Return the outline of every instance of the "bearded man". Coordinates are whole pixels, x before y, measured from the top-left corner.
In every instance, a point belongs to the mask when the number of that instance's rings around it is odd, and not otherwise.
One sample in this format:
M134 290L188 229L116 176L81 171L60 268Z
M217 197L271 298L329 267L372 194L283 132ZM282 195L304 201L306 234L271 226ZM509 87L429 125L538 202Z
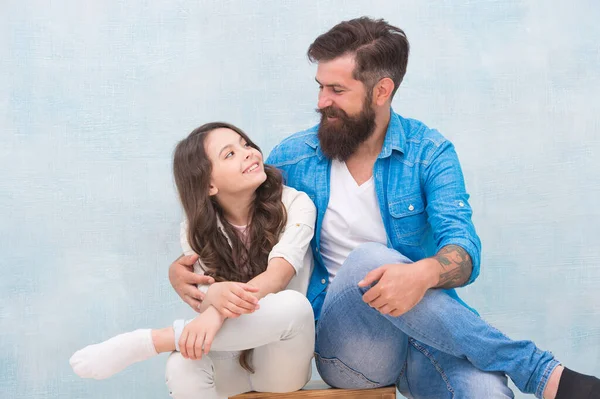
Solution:
M319 87L318 111L322 119L318 125L284 139L271 153L266 162L282 170L286 184L308 194L317 207L317 221L312 246L314 266L307 295L313 307L316 323L316 366L323 380L334 387L359 389L395 385L406 396L412 398L514 398L507 384L507 375L521 391L546 399L600 399L600 380L564 368L550 352L538 349L532 341L513 341L488 324L457 296L455 289L473 282L479 274L481 245L471 219L472 214L459 161L453 145L437 131L416 120L402 117L391 109L392 99L405 76L410 45L403 31L383 21L364 17L340 23L316 39L308 49L308 58L317 64L316 81ZM182 258L171 264L170 275L172 284L181 297L193 307L201 297L193 284L207 284L190 272L190 260Z

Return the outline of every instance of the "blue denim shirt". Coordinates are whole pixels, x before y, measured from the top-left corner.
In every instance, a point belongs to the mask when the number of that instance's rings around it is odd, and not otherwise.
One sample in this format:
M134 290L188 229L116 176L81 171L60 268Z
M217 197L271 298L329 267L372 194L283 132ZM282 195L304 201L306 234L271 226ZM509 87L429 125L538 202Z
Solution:
M461 246L471 257L474 268L467 284L475 280L479 273L481 244L471 220L472 211L469 203L462 172L457 155L452 144L437 131L416 120L404 118L392 111L382 149L374 165L373 174L378 201L387 236L387 245L415 261L435 255L442 247L452 244ZM325 157L320 148L317 133L318 125L307 130L296 133L285 139L273 149L266 162L280 169L287 185L307 193L316 205L317 217L315 232L311 245L315 262L307 294L318 320L328 284L328 274L320 252L320 233L330 194L330 171L331 161ZM453 289L448 293L464 304Z

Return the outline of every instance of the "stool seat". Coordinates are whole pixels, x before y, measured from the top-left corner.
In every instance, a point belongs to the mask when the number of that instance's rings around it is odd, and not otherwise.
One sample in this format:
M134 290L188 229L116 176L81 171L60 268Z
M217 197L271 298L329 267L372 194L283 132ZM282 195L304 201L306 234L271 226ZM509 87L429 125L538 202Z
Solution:
M315 380L311 380L303 389L295 392L285 393L272 393L250 392L230 397L230 399L277 399L308 398L317 399L321 398L344 399L396 399L396 387L392 386L372 389L338 389L330 387L322 381Z

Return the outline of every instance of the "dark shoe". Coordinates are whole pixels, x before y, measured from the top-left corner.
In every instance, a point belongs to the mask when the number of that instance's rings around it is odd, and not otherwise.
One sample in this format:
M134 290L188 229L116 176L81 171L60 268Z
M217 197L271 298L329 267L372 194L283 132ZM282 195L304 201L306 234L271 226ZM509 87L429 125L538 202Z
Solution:
M556 399L600 399L600 379L595 377L575 372L565 367L560 379Z

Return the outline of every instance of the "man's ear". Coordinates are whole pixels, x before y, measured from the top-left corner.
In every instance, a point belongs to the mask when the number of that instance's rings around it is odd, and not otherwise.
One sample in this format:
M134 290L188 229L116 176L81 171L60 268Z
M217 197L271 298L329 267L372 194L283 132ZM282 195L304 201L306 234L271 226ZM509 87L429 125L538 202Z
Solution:
M386 77L382 79L376 84L374 88L373 97L374 101L377 106L382 106L386 104L391 98L395 85L391 78Z

